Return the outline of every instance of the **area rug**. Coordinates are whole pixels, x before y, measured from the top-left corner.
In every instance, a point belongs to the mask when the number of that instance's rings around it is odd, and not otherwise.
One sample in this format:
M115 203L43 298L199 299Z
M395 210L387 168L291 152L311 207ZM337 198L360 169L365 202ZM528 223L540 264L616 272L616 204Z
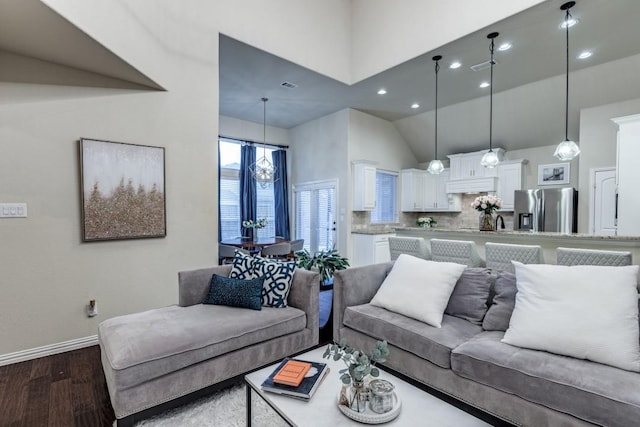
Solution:
M137 423L135 427L206 427L210 426L221 427L246 427L246 393L244 383L220 391L208 397L203 398L186 405L173 409L149 419ZM252 426L274 426L288 426L263 400L252 392Z

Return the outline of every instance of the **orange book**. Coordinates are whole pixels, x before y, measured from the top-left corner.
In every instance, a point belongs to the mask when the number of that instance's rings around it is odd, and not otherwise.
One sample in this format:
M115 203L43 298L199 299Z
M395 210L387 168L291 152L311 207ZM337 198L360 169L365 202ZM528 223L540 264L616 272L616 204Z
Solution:
M311 363L294 360L289 360L277 373L273 378L274 383L282 384L294 387L298 387L311 367Z

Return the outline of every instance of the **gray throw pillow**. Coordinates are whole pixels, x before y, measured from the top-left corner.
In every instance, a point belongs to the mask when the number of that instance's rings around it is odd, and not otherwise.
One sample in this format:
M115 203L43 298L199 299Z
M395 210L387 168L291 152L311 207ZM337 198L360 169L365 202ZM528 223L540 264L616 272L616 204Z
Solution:
M466 268L458 280L455 286L445 310L445 314L461 318L478 325L481 325L487 309L487 302L489 295L491 284L491 277L490 270L486 268Z
M515 274L504 271L499 271L495 283L495 293L493 301L484 318L482 325L484 330L491 331L505 331L508 329L511 316L515 306L515 301L517 290Z

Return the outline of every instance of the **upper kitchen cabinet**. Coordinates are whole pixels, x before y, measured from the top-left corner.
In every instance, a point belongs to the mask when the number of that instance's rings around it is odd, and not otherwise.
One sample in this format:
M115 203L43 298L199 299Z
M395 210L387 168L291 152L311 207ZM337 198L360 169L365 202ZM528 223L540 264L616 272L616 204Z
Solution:
M446 191L446 183L449 181L450 173L449 169L445 169L440 175L433 175L424 170L414 169L401 170L401 203L402 211L407 212L414 212L457 211L461 211L461 196L457 194L448 194Z
M518 160L502 161L497 167L498 184L497 185L497 197L501 199L503 203L501 211L514 211L514 195L516 190L523 190L526 184L525 181L524 166L528 161L524 159L520 159Z
M498 176L496 168L489 169L482 166L481 162L483 155L489 150L481 150L481 151L457 154L447 156L450 160L450 180L472 179L475 178L494 177ZM500 148L494 148L493 151L497 154L500 161L502 161L504 154L504 149Z
M353 161L353 211L370 211L375 209L376 205L376 174L377 170L375 162L363 161Z
M401 171L401 210L404 212L420 212L424 211L425 205L426 182L428 173L424 170L416 169L407 169Z
M640 169L637 164L640 157L640 123L640 115L621 117L612 120L618 125L617 170L618 198L617 215L617 229L618 235L631 236L640 236L640 221L638 221L638 212L640 212L640 198L638 194L638 182L640 182Z

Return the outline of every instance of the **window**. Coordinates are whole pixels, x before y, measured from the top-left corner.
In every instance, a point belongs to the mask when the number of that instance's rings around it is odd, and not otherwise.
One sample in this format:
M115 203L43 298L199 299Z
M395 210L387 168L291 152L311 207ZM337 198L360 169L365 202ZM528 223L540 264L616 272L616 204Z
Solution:
M392 223L397 222L397 174L392 172L376 171L376 207L371 213L371 223Z
M219 141L220 151L220 192L219 196L221 231L220 240L237 238L242 235L241 224L240 195L239 176L241 156L241 142L221 137ZM264 188L257 186L257 218L267 218L267 224L265 228L258 230L258 237L275 237L275 207L273 183ZM259 160L264 154L271 162L271 154L274 149L258 147L256 156Z

